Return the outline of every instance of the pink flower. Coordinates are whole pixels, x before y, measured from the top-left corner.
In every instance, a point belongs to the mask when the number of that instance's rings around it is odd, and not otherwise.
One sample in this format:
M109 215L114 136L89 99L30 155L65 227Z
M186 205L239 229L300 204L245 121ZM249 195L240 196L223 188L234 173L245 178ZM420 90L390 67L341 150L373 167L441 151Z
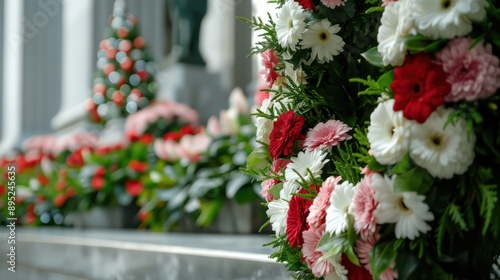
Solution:
M292 161L288 159L275 159L272 164L272 168L275 173L282 174L282 170L286 169L287 165Z
M321 1L325 6L330 8L333 9L337 7L345 4L345 0L321 0Z
M229 98L229 102L230 108L234 108L235 110L241 114L245 114L245 115L249 113L249 107L248 102L242 89L237 87L232 91Z
M443 68L447 76L447 80L452 86L451 92L444 99L449 102L455 102L464 99L468 101L472 101L478 99L486 98L494 94L500 86L500 73L499 60L496 56L492 54L492 48L490 44L485 45L480 42L470 50L469 49L473 42L472 38L459 38L451 40L445 48L436 54L436 59L443 64Z
M330 206L330 197L335 188L335 186L339 183L342 178L340 176L336 177L331 176L324 181L322 185L309 210L311 212L307 218L307 222L311 228L318 228L325 224L326 213L326 209Z
M275 200L274 196L273 195L269 193L269 190L276 185L277 181L278 180L273 179L270 179L263 181L261 184L262 189L260 193L264 199L268 202Z
M308 266L316 277L321 277L330 274L334 271L334 267L332 265L327 259L321 260L324 254L320 251L316 251L316 248L321 238L325 232L325 223L321 227L317 228L312 227L307 230L303 232L303 236L304 242L301 250L305 260Z
M222 132L219 121L216 116L211 116L208 121L207 126L207 132L212 136L218 136L222 134Z
M195 135L190 135L188 134L183 136L179 143L179 147L178 152L179 157L193 163L200 161L202 155L208 148L210 144L212 139L208 135L203 132Z
M380 235L378 231L372 235L363 236L356 241L355 251L361 263L365 269L371 272L371 269L369 259L370 253L376 243L380 239ZM392 266L381 274L379 280L392 280L398 277L397 273L393 269L396 264L392 264Z
M304 145L309 152L316 149L326 149L338 145L342 141L351 139L352 137L346 133L352 129L345 124L340 121L336 120L330 120L325 123L319 123L307 133L306 139Z
M386 6L391 2L397 2L397 0L381 0L383 1L382 6Z
M376 230L376 218L373 213L376 208L378 204L374 198L375 193L375 189L371 185L371 181L372 175L370 174L364 177L358 184L356 188L352 203L352 207L354 219L354 227L357 233L359 233L363 236L372 235Z
M177 150L178 150L178 145L175 141L169 140L165 141L157 139L154 143L154 150L156 155L161 159L166 161L171 162L178 160L179 158Z
M260 73L265 76L264 77L266 84L268 88L271 88L275 81L278 77L279 75L274 69L274 67L280 62L279 57L277 57L276 52L275 50L265 50L261 55L262 60L261 62L264 67L264 68Z

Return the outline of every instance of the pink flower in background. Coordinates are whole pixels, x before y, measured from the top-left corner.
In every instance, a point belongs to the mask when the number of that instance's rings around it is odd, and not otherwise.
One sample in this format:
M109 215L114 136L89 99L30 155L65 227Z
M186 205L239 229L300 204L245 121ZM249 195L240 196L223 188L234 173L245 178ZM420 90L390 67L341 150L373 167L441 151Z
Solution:
M99 139L98 135L94 133L88 132L81 132L69 135L58 138L56 142L52 146L52 154L57 155L66 150L74 151L82 147L93 148L97 146Z
M212 136L218 136L222 134L221 126L220 125L219 121L216 116L211 116L208 121L207 124L207 132Z
M376 208L378 204L374 197L375 193L375 189L371 185L371 175L366 175L358 184L356 188L352 203L352 210L354 218L354 227L357 233L359 233L363 236L372 235L376 230L376 218L373 213Z
M233 89L229 97L229 107L234 109L241 114L245 114L245 115L249 113L249 107L248 102L244 93L242 89L237 87L237 88Z
M169 140L165 141L157 139L154 143L154 149L155 153L160 159L171 162L179 159L178 152L177 153L178 148L178 144L176 142Z
M305 260L308 266L316 277L321 277L325 275L331 274L334 270L334 268L330 262L326 259L322 260L324 253L316 250L316 248L321 238L325 232L325 223L318 228L311 227L307 230L303 232L303 236L304 242L301 250Z
M469 38L457 38L449 42L447 46L436 54L436 59L443 64L443 68L447 76L447 81L452 85L451 92L444 99L449 102L454 102L462 100L472 101L478 99L486 98L494 94L500 86L500 73L499 60L496 56L492 54L492 48L490 44L485 45L481 42L476 45L470 50L469 49L475 40Z
M339 175L338 177L329 176L323 183L309 210L310 213L307 218L307 222L310 227L318 228L325 224L326 213L326 209L330 206L330 197L336 186L342 179Z
M371 235L363 236L356 241L355 251L361 263L365 269L371 272L371 268L369 260L370 253L376 243L380 239L380 235L377 230L377 232ZM393 270L395 263L392 266L381 274L379 280L392 280L398 277L397 273Z
M345 0L321 0L321 1L325 6L330 8L333 9L337 7L345 4Z
M195 135L190 135L188 134L183 137L178 144L179 145L178 154L180 159L186 160L190 162L196 162L200 161L202 153L204 153L208 148L211 142L211 138L203 131Z
M57 138L55 136L51 135L39 135L41 136L36 136L29 138L23 142L23 150L28 152L32 151L36 151L41 152L45 154L51 154L52 149L53 145L57 142Z
M348 140L352 138L347 132L353 129L348 126L340 121L334 120L330 120L325 123L318 123L314 128L310 129L307 134L304 146L309 151L317 149L326 149L339 145L341 141Z

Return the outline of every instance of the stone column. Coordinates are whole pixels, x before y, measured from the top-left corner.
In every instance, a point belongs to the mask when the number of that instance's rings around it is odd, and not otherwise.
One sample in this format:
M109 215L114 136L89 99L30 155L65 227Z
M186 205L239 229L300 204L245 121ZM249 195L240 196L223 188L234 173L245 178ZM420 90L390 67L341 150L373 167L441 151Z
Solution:
M58 131L71 131L81 129L84 125L86 114L83 104L86 99L91 96L92 84L92 78L96 59L92 51L94 49L92 45L93 41L93 0L60 0L63 4L63 22L62 39L63 37L62 50L61 106L58 113L52 120L52 127Z
M3 25L4 29L3 56L4 60L3 67L3 71L2 102L1 107L3 126L2 139L0 143L0 155L5 154L18 145L19 138L21 134L22 118L21 112L22 98L23 72L22 66L23 62L23 16L24 0L18 0L16 1L4 1L4 21Z

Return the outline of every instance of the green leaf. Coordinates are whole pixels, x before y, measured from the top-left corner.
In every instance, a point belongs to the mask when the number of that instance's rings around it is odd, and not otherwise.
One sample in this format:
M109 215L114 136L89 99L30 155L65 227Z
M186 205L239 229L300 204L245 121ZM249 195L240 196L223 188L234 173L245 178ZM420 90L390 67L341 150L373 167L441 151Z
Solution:
M485 219L482 231L483 236L486 235L492 218L498 198L497 195L497 185L486 185L480 184L481 200L480 214Z
M358 257L354 251L354 247L353 246L349 246L345 252L345 253L350 261L354 264L358 266L361 266L360 262Z
M370 260L371 272L373 276L373 279L379 279L380 275L386 270L395 262L397 254L394 248L394 244L397 240L393 240L388 242L380 242L376 244L370 253Z
M380 68L384 67L382 60L382 56L381 55L378 51L377 47L374 47L369 50L361 54L369 63L377 67L381 67Z
M270 155L267 147L261 146L254 150L250 153L247 159L247 169L256 173L261 173L261 169L262 170L271 164Z
M411 170L414 166L412 163L409 153L410 152L406 153L402 159L390 170L389 175L401 174L405 174Z
M386 170L386 166L383 165L378 162L375 158L376 157L371 157L371 159L369 163L368 164L368 168L373 171L376 172L382 173L383 172Z
M374 12L382 12L384 11L384 7L380 6L375 6L377 7L371 7L364 12L367 14Z
M332 249L334 245L334 243L333 241L335 237L333 234L329 234L327 233L323 235L317 245L315 250L323 252L326 252Z
M240 189L251 181L251 177L248 176L238 171L230 173L232 174L231 179L227 182L226 189L226 196L228 199L232 199Z
M468 230L468 227L466 222L463 217L462 213L460 211L460 206L458 206L452 203L452 204L449 205L448 209L448 213L451 217L452 221L459 226L461 230L466 231Z
M418 53L419 52L427 52L432 53L436 52L446 45L447 44L447 40L439 39L441 40L432 40L420 35L410 35L405 38L405 43L409 51L412 52Z
M377 83L381 85L387 89L390 89L390 86L394 79L394 71L393 69L383 74L377 81Z
M426 170L420 167L416 166L405 173L397 175L394 181L394 191L398 193L403 192L416 192L420 194L424 195L431 189L434 179Z
M269 192L275 199L279 199L280 197L280 192L283 188L283 184L282 182L275 185L271 188L270 187Z
M206 227L210 226L213 222L218 213L222 207L224 200L221 196L220 198L213 200L201 205L200 208L201 212L199 216L196 221L196 224L199 226Z
M416 269L418 267L419 263L419 259L414 255L404 250L402 250L398 252L396 259L396 269L398 273L398 278L401 279L408 279Z

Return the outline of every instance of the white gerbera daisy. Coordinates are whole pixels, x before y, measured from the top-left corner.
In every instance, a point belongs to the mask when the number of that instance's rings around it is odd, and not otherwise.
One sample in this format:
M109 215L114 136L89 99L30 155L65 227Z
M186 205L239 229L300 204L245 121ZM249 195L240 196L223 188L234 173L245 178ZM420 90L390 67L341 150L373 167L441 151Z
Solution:
M341 184L338 184L335 188L330 197L330 205L326 211L326 231L338 235L345 231L348 227L349 221L349 216L348 212L354 195L354 185L348 182L349 181L345 181Z
M378 105L376 109L372 113L370 118L371 123L368 129L368 133L367 135L373 155L380 164L391 165L397 163L404 155L408 151L410 143L410 128L414 122L408 120L403 116L402 111L395 112L393 109L394 103L394 99L390 99Z
M328 62L333 60L333 56L337 55L343 51L343 47L345 43L340 36L336 35L340 30L339 24L331 25L330 20L324 19L320 22L315 22L304 34L304 38L300 45L304 48L311 48L311 57L310 62L317 58L318 63L323 63Z
M324 164L330 160L326 159L327 153L322 151L318 149L313 151L307 151L299 152L297 157L291 157L291 163L288 164L285 170L285 177L287 181L301 181L303 178L306 182L310 182L313 179L318 177L321 175Z
M411 11L411 1L405 0L395 2L389 2L384 11L381 18L381 25L379 28L377 38L378 44L378 51L382 56L382 61L384 65L401 66L404 62L407 49L404 39L409 35L415 33L414 22Z
M377 173L372 176L372 184L375 189L375 200L379 203L374 212L378 224L391 223L396 223L395 232L395 236L399 239L406 238L413 240L422 233L426 233L432 229L427 223L434 220L434 215L429 210L429 206L424 202L425 196L419 195L415 192L410 192L394 193L393 186L396 176L390 177L381 175Z
M424 124L416 124L411 128L412 140L410 147L410 156L416 164L426 169L434 177L449 179L456 175L460 175L466 172L469 166L472 164L474 157L475 133L468 134L465 120L462 119L454 123L449 123L444 130L443 128L450 115L454 110L450 108L447 109L443 105L430 115Z
M486 13L487 2L484 0L413 0L414 4L414 13L417 30L423 35L435 39L441 38L448 39L466 35L472 31L472 21L481 21Z
M342 258L342 253L339 253L327 259L334 268L334 272L328 275L324 276L324 280L348 280L347 276L348 272L348 270L341 264Z
M289 47L292 51L296 51L296 46L299 40L302 39L302 35L305 29L306 25L305 21L306 15L302 7L296 2L292 0L288 0L282 7L278 13L276 23L276 32L278 40L281 46L285 48Z
M290 201L292 196L290 188L285 188L285 184L283 188L280 192L280 198L276 200L271 201L268 205L268 209L266 212L270 220L271 225L277 236L283 235L286 231L286 226Z

